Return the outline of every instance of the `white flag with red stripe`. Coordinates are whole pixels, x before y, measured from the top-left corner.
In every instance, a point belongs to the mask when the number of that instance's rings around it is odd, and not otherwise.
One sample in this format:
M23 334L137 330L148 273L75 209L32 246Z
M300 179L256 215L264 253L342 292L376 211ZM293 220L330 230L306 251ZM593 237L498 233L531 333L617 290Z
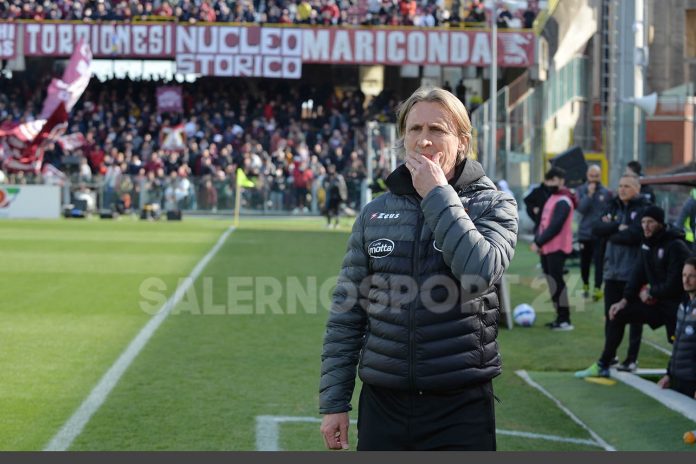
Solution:
M48 92L39 118L32 122L6 124L0 127L0 157L3 161L3 167L9 171L32 171L36 173L40 172L45 148L51 142L55 142L67 129L68 113L79 99L87 86L91 77L91 69L92 55L88 45L80 40L61 79L53 79L49 85Z
M182 123L174 126L166 126L161 129L160 134L160 148L167 151L184 151L186 144L186 136L184 130L184 124Z

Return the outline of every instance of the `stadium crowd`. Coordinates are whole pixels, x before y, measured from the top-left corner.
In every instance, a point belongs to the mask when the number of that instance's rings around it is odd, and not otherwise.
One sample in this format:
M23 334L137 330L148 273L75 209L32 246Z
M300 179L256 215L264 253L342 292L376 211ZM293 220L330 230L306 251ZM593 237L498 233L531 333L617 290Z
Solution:
M360 207L360 188L366 173L365 161L366 137L363 129L366 116L384 121L391 117L397 101L387 92L376 98L364 110L364 95L359 91L336 94L327 85L317 88L288 81L247 80L230 87L221 79L205 78L183 86L183 114L157 114L156 87L163 83L125 79L104 82L92 81L70 116L68 134L84 134L84 145L67 151L59 144L50 145L43 159L73 177L74 182L103 185L103 206L115 205L125 209L138 206L137 201L144 191L146 204L158 204L165 209L232 209L237 166L242 167L247 176L258 184L246 193L245 201L249 207L307 212L312 206L315 211L323 208L317 190L328 165L334 165L347 181L349 207ZM3 79L0 84L0 123L30 121L38 115L46 82L37 83L22 79ZM164 150L161 145L162 128L183 126L184 140L179 150ZM15 183L28 180L18 172L11 177ZM312 111L303 111L303 102L313 100Z
M326 25L403 25L423 27L433 27L447 24L459 26L462 22L478 24L486 22L487 14L480 0L458 2L461 8L449 9L443 0L205 0L40 0L0 0L0 19L13 20L18 19L39 21L46 20L115 21L150 20L169 20L189 23L198 22L224 22ZM530 0L526 7L511 11L503 1L497 12L499 27L531 27L538 11L538 1Z

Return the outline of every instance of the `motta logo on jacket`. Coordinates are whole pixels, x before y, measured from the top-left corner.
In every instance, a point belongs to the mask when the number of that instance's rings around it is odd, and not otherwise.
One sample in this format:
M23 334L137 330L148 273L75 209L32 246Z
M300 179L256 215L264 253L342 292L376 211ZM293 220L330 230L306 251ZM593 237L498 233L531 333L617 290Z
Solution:
M371 220L378 219L395 219L399 218L400 214L401 213L391 213L377 212L372 214L370 218Z
M394 242L386 238L382 238L374 241L369 244L368 248L368 252L369 256L377 259L386 257L392 253L395 247Z

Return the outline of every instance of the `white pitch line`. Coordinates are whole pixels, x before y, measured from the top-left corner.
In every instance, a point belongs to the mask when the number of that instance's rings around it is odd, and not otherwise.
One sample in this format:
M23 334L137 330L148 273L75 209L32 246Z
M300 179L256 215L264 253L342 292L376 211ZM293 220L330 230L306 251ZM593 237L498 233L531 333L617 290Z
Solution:
M256 417L256 451L282 451L279 446L279 424L288 422L303 423L321 423L322 419L306 416L283 416L264 415ZM354 425L357 424L357 420L350 420L350 423Z
M670 350L661 346L658 344L650 340L643 338L641 343L644 343L661 352L669 356L672 354Z
M281 451L279 444L279 425L286 422L303 423L321 423L321 419L314 417L304 416L281 416L264 415L256 417L256 451ZM563 437L559 436L517 431L513 431L501 429L496 429L496 434L559 442L581 444L598 447L602 447L599 443L593 440ZM351 420L350 424L356 424L357 420Z
M593 440L565 437L553 435L530 433L532 432L513 431L500 429L496 429L496 433L500 435L504 435L528 438L533 439L538 439L557 442L562 442L587 445L597 447L603 447L599 443Z
M64 451L68 449L74 440L82 431L94 413L99 409L124 373L171 311L182 298L209 262L222 246L235 227L229 227L221 236L213 247L197 264L186 279L184 279L175 292L160 309L139 332L100 380L80 406L45 447L43 451Z
M630 373L620 372L613 370L611 376L647 395L661 403L668 408L681 414L692 421L696 421L696 402L687 396L670 389L662 389L655 383Z
M550 399L575 422L588 432L597 443L599 445L607 451L617 451L613 447L606 442L596 433L585 424L566 407L563 404L540 385L531 379L531 378L525 370L519 370L515 373L524 380L531 386L535 388Z

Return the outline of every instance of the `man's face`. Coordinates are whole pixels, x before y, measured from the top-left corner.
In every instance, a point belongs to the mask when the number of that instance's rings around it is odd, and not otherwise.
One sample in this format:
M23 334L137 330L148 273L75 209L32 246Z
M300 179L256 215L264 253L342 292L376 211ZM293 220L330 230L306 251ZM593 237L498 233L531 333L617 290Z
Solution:
M559 187L559 188L564 186L564 179L560 177L553 177L550 179L546 179L544 182L546 186L551 187Z
M696 292L696 267L688 264L685 264L683 268L682 275L682 279L683 287L685 292L692 293Z
M640 187L638 182L636 178L630 177L622 177L619 182L618 193L619 199L625 202L629 201L637 196L640 192Z
M601 181L601 171L598 169L589 168L586 175L588 183L589 182L593 182L598 183Z
M643 230L643 233L646 238L650 238L653 236L663 228L663 225L654 219L650 217L646 216L641 219L641 226Z
M439 163L448 181L453 176L457 158L457 154L460 149L464 150L466 141L463 137L457 137L453 117L440 103L423 101L415 104L411 109L407 117L405 127L404 144L407 155L412 154L424 156L432 161L437 153L441 153Z

